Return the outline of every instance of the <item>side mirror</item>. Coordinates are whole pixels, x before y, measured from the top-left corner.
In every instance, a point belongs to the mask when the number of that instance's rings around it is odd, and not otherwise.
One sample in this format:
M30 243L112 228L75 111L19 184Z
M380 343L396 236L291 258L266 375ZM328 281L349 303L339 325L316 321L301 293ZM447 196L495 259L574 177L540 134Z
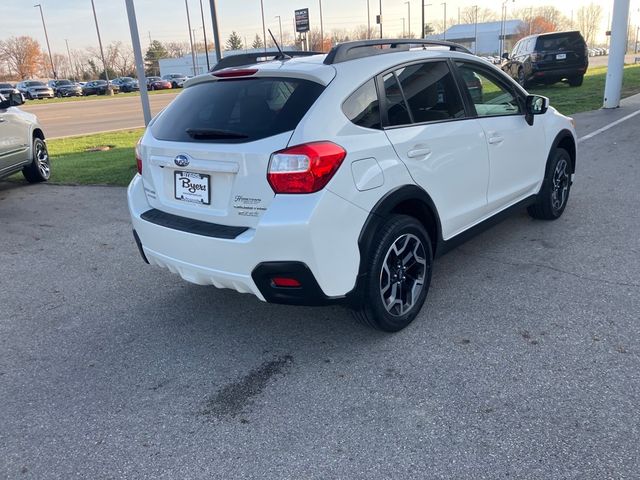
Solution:
M508 52L504 52L501 57L505 60L509 60L509 56Z
M529 125L533 125L535 115L540 115L546 113L548 109L549 105L549 99L546 97L538 95L527 95L525 103L525 119Z
M18 106L24 104L25 102L23 95L20 93L13 92L9 94L9 98L10 106Z

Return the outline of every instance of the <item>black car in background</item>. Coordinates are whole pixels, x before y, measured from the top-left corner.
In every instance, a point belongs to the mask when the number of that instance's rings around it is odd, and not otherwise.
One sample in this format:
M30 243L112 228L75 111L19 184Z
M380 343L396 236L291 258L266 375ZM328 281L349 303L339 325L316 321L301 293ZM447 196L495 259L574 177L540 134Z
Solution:
M588 50L586 42L579 31L569 31L565 32L556 32L534 35L523 38L516 43L510 55L504 54L504 58L508 61L501 68L524 87L535 84L544 84L549 85L564 80L574 87L582 85L584 75L588 67Z
M119 77L113 80L113 84L119 85L120 92L130 92L139 91L139 85L137 80L131 77Z
M106 95L109 85L106 80L95 80L86 83L82 90L84 95ZM114 94L119 93L120 89L118 85L111 84L111 87L114 93Z
M58 97L82 96L83 92L81 87L75 83L67 79L62 79L58 80L53 80L48 83L50 87L54 90L54 95Z

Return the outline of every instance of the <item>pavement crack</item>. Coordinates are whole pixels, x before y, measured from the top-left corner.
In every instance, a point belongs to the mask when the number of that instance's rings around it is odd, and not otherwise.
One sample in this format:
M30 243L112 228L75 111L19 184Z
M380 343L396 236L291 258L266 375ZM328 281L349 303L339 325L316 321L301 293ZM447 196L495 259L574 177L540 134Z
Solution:
M588 276L583 275L567 270L536 262L523 262L511 261L500 259L487 255L476 253L468 252L462 249L458 248L458 251L464 255L474 257L485 259L495 263L517 267L526 266L533 266L554 271L560 273L573 276L579 279L593 282L604 283L610 285L629 287L636 288L640 288L640 284L627 282L621 282Z

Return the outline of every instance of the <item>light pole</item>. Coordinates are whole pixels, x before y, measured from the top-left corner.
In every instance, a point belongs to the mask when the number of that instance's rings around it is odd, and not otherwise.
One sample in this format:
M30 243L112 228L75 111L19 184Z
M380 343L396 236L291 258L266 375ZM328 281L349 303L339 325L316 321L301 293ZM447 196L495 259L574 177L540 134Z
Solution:
M371 1L367 0L367 39L370 39L371 26L370 25L370 2Z
M281 48L283 44L283 40L282 27L281 16L279 15L278 15L273 18L278 18L279 22L280 38L280 42Z
M215 0L210 0L210 9L212 21L214 46L216 54L216 62L220 61L222 57L221 54L220 42L218 26L216 8Z
M144 61L142 54L133 0L125 0L126 5L132 43L140 92L140 96L141 100L145 126L148 125L151 120L151 113L146 83Z
M443 40L446 40L446 32L447 18L446 9L447 5L446 2L444 2L440 4L443 5L444 9L443 26Z
M407 34L408 37L411 38L411 21L410 8L411 4L410 1L405 1L407 2L403 2L407 5L408 9L408 17L407 21L408 25Z
M321 44L320 51L324 51L324 42L323 25L322 4L322 0L319 0L319 5L320 25L320 30Z
M478 5L473 5L474 11L474 54L477 55L477 35L478 15Z
M195 75L199 73L199 68L198 55L196 37L196 32L198 28L194 28L193 30L192 28L192 36L194 44L195 60L195 71L198 72L193 74Z
M98 23L97 18L95 7L94 0L91 0L92 7L93 13L99 45L102 60L104 69L105 79L107 83L106 91L109 96L113 95L113 91L109 82L109 78L107 66L104 55Z
M403 16L402 21L402 26L403 24L402 31L402 37L405 38L406 38L406 32L405 27L406 29L405 22L406 19Z
M209 55L208 52L207 40L205 24L203 7L202 0L200 0L200 4L201 16L203 33L204 43L205 54L207 66L207 71L211 70L210 69Z
M49 56L52 71L54 80L55 79L57 79L57 73L55 69L52 57L47 31L42 8L41 4L36 4L38 5L34 5L34 8L38 7L40 10L41 17L47 45Z
M71 57L69 48L68 39L65 39L66 46L68 55L69 63L69 67L70 73L73 79L73 65Z
M380 37L382 40L383 36L382 19L382 0L379 0L379 23Z
M193 76L197 75L196 70L196 63L195 56L193 39L189 13L188 0L185 0L185 5L188 24L189 37L191 49L192 61L192 66Z
M263 0L260 0L261 12L262 23L263 31L263 37L264 49L265 53L267 51L266 36L266 30L264 13L264 9Z
M425 11L426 7L429 7L434 5L432 4L426 4L425 5L424 0L422 0L422 34L423 32L422 38L424 39L426 36L426 24Z

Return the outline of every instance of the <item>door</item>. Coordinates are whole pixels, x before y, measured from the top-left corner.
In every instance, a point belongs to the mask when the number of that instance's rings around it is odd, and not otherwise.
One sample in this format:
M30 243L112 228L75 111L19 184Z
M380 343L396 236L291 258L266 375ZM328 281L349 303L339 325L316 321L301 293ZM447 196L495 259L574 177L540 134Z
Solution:
M489 210L493 213L536 192L543 175L547 154L544 150L544 132L541 121L536 122L531 126L526 122L524 114L524 99L514 86L498 72L494 72L482 65L471 62L456 62L462 82L468 93L468 97L476 111L478 120L485 134L489 154L490 174L487 194Z
M18 164L23 163L28 159L26 157L29 146L27 142L29 135L29 124L18 115L12 107L7 109L0 109L0 174Z
M489 174L488 152L483 130L476 119L468 118L462 99L447 61L428 61L405 66L379 77L379 89L384 112L385 132L400 159L405 163L414 181L431 196L440 217L443 237L447 240L480 220L486 212L487 202L486 194Z

